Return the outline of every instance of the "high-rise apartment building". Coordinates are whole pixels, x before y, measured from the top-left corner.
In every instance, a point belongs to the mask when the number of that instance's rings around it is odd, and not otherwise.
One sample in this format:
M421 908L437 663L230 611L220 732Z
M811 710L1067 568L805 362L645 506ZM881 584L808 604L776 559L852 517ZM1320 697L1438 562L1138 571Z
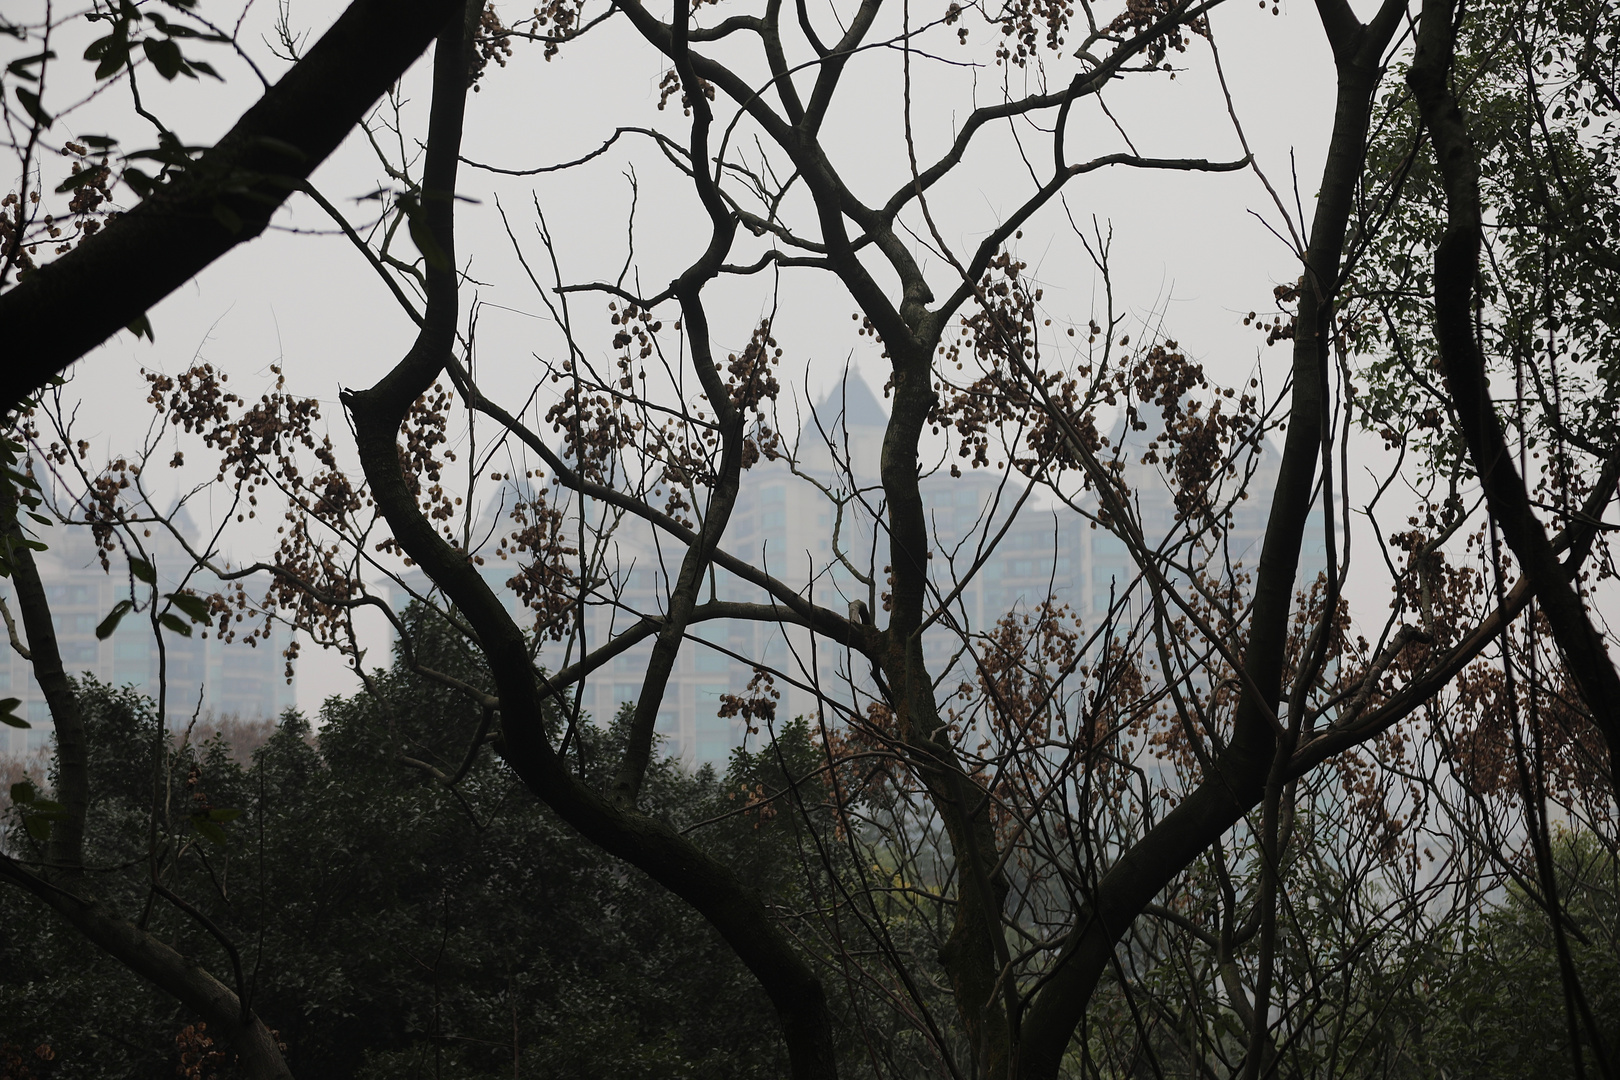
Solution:
M944 467L921 482L933 541L932 575L938 598L952 597L948 610L923 636L929 670L942 684L974 678L961 656L963 631L982 633L1008 612L1031 609L1049 596L1083 625L1095 625L1114 597L1129 594L1137 571L1122 542L1038 489L1008 524L1028 481L1003 471L966 469L956 478ZM748 471L725 534L724 549L840 614L857 598L872 607L880 626L888 545L879 525L883 510L878 470L887 414L869 387L854 373L815 409L818 420L800 433L796 462L762 460ZM723 764L746 735L743 721L717 715L722 695L745 693L757 665L780 671L778 717L816 716L818 684L834 698L863 708L875 689L866 662L834 644L773 621L728 620L692 626L668 683L656 724L667 750L690 765ZM616 601L588 607L586 638L594 647L644 614L660 612L683 551L659 547L650 527L628 516L616 526L605 572L621 587ZM1157 543L1177 525L1173 496L1156 467L1138 461L1150 434L1126 435L1121 424L1109 440L1132 445L1122 472L1149 542ZM1250 566L1257 562L1276 468L1276 454L1261 454L1248 488L1256 495L1234 504L1220 559ZM602 722L639 697L653 642L649 639L617 656L590 677L581 706ZM716 569L699 598L769 603L764 590ZM515 572L514 563L491 561L480 572L524 625L506 582ZM538 653L541 665L554 668L564 663L561 647L548 644ZM430 585L418 570L406 579L411 589L425 594ZM979 545L1000 533L988 554ZM403 589L395 594L396 607L408 598ZM876 583L862 583L852 568ZM1096 505L1088 494L1079 507Z
M169 726L183 726L194 715L272 718L296 704L295 685L286 676L284 652L291 634L278 624L268 640L223 642L209 626L196 625L190 638L165 630L161 650L145 613L127 614L110 637L99 641L94 630L119 600L129 598L130 582L122 557L112 556L112 573L103 570L88 529L58 527L39 530L49 549L34 553L50 604L63 664L69 675L87 674L115 686L132 686L156 701L161 680L166 687L165 710ZM16 711L32 725L27 731L0 726L0 750L21 756L49 743L52 732L50 712L28 662L8 646L0 663L0 696L22 699ZM173 578L192 565L178 542L156 531L147 541L160 584L172 588ZM222 587L210 574L193 577L191 589L205 595ZM0 593L16 617L10 581L0 581Z

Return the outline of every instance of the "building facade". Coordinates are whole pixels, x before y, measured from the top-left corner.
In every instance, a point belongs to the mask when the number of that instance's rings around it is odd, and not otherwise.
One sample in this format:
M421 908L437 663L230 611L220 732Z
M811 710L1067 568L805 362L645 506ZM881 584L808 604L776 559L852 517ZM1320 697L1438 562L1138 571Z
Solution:
M156 701L162 686L167 724L182 727L195 715L233 716L245 719L273 718L296 703L295 684L287 676L284 652L292 638L284 627L276 626L268 640L224 642L208 626L196 625L190 638L165 629L161 649L145 611L127 614L110 637L99 641L94 631L117 603L130 597L130 577L121 557L113 556L111 573L103 570L88 529L61 526L39 530L48 549L35 555L50 606L65 670L72 676L88 675L113 686L131 686ZM9 646L0 662L0 697L19 698L16 714L30 722L27 730L0 727L0 751L22 756L48 744L52 736L52 717L28 662ZM173 579L191 565L179 542L156 532L146 542L161 587L173 588ZM192 578L190 588L205 595L222 587L210 574ZM0 581L0 593L16 618L11 582Z
M963 632L983 633L1009 612L1031 610L1049 597L1083 627L1095 627L1116 597L1129 607L1137 570L1123 542L1069 507L1033 498L1008 522L1027 481L995 470L966 470L956 478L942 468L921 482L934 548L932 571L937 598L951 597L950 616L937 621L924 636L925 659L941 685L974 677L962 658ZM856 599L872 608L880 625L888 542L881 532L882 494L878 470L887 414L870 388L853 373L834 395L815 408L820 424L808 424L796 449L797 470L784 460L761 461L748 471L723 541L724 549L840 614ZM778 671L778 718L817 717L822 692L862 709L876 691L866 662L832 643L774 621L727 620L691 627L656 719L665 750L690 766L723 764L748 735L743 720L718 716L723 694L745 695L757 665ZM662 612L681 553L659 549L651 528L628 516L615 527L603 575L615 584L617 598L587 607L587 641L601 644L645 613ZM1239 566L1257 563L1276 469L1275 453L1262 452L1248 487L1258 495L1234 503L1219 559ZM602 722L638 699L652 649L650 639L624 652L592 675L583 692L581 707ZM1157 543L1178 526L1172 492L1155 466L1142 465L1133 449L1121 471L1150 544ZM766 592L717 568L699 599L770 603ZM505 584L515 571L514 563L490 561L480 571L522 626L526 621ZM541 666L554 669L578 657L548 643L537 654ZM431 584L417 570L405 580L410 589L426 596ZM1130 437L1117 427L1109 442L1147 443L1147 432ZM982 538L1001 533L992 551L981 555ZM1303 553L1302 568L1311 567L1319 544ZM839 554L876 585L862 583ZM392 600L400 608L410 595L401 588ZM568 493L557 492L552 505L562 505Z
M1007 523L1025 482L991 470L966 470L957 478L942 469L921 483L934 545L933 579L938 598L953 595L950 618L940 619L923 637L929 671L943 683L972 677L961 657L962 631L983 632L1008 612L1032 609L1049 596L1083 626L1095 626L1115 597L1126 596L1137 572L1123 542L1066 506L1031 500ZM785 461L763 461L748 471L723 546L826 607L843 613L856 598L873 607L882 626L881 598L888 548L876 525L882 509L878 469L887 415L872 391L854 374L816 410L822 424L806 426L797 451L799 476ZM864 662L835 645L773 622L726 621L717 627L695 626L670 680L657 721L666 749L690 765L722 764L747 736L743 721L716 715L721 694L744 694L758 664L783 672L797 685L777 680L779 718L817 715L816 683L840 700L864 706L875 690ZM624 587L619 606L596 607L589 632L598 643L626 624L630 611L658 611L677 563L659 556L648 532L621 525L615 541ZM1260 495L1234 503L1221 557L1240 565L1257 563L1276 465L1274 453L1262 453L1248 488ZM1155 544L1177 526L1172 492L1155 467L1143 465L1130 453L1123 474L1149 541ZM622 653L585 691L584 706L604 719L638 698L651 643ZM711 588L718 599L767 602L762 590L717 571ZM862 583L836 555L835 542L852 564L876 582L876 589ZM1006 526L999 542L981 561L978 543Z

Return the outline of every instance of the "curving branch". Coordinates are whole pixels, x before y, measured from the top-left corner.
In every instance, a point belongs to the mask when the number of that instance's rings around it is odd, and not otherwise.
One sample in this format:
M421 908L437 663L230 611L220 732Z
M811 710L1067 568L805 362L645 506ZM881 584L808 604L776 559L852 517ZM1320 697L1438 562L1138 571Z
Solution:
M355 0L305 56L238 121L231 131L190 166L95 236L63 257L31 273L0 297L7 366L0 411L9 411L48 384L50 380L231 249L260 235L281 205L336 148L386 90L405 72L459 6L456 0Z
M477 633L500 697L503 753L525 784L579 831L607 851L634 864L684 898L717 928L772 999L782 1024L794 1077L818 1080L836 1075L830 1021L821 983L774 922L757 894L722 864L659 821L607 799L574 776L550 742L543 720L547 694L529 659L529 642L465 555L445 541L418 509L400 467L397 436L410 403L443 371L455 342L457 294L453 262L429 275L428 311L415 343L395 368L372 388L341 395L354 423L361 460L376 502L402 547L437 583ZM466 91L460 24L442 35L435 61L434 96L423 187L427 192L452 192ZM453 201L446 196L428 207L428 225L443 251L453 260Z
M1536 594L1583 701L1608 746L1612 776L1620 776L1620 678L1605 643L1552 548L1509 449L1489 391L1485 357L1474 329L1475 286L1483 237L1478 158L1461 111L1449 87L1455 37L1450 6L1432 8L1426 2L1414 61L1407 77L1433 144L1447 203L1447 226L1435 254L1435 336L1453 410L1491 512Z

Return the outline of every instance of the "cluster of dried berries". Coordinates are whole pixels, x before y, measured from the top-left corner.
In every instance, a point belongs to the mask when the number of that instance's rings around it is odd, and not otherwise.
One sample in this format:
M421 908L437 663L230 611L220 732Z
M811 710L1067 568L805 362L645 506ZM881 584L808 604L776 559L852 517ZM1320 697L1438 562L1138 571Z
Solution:
M744 781L727 793L728 800L735 802L740 800L743 804L738 811L743 817L752 819L754 828L759 828L761 824L777 816L778 810L775 804L779 796L773 796L764 783L757 781Z
M880 802L893 795L905 797L917 794L921 790L915 774L906 768L895 737L892 711L881 701L868 702L865 718L854 719L844 728L828 727L812 731L812 739L826 765L819 775L822 796L820 806L832 816L835 840L844 841L859 825L858 817L863 804Z
M982 375L963 387L943 378L936 386L937 401L928 420L935 435L944 427L955 428L958 458L970 459L972 468L988 467L990 437L1009 422L1017 426L1037 405L1019 372L1025 366L1040 376L1041 357L1037 309L1042 291L1029 285L1021 275L1026 266L1004 250L995 256L979 282L974 312L960 316L955 336L937 348L944 364L961 371L970 358ZM960 475L960 468L953 463L952 475Z
M317 400L297 397L285 392L285 377L279 366L271 365L276 379L273 389L252 404L224 387L229 375L204 362L171 377L156 372L142 371L149 384L148 402L160 413L167 412L170 424L201 436L205 446L218 453L217 481L224 481L229 476L242 485L248 498L247 517L254 516L257 488L273 482L299 483L299 475L294 456L299 448L316 449L314 427L321 417ZM330 443L324 442L325 449L330 455Z
M27 200L22 199L15 193L9 193L0 199L0 256L7 271L14 267L21 273L33 270L37 265L32 257L38 253L38 239L29 240L28 229L32 219L29 206L39 204L40 191L28 192Z
M504 68L513 53L512 32L502 24L493 4L486 2L480 14L479 24L474 35L472 55L470 59L469 84L475 92L481 91L479 82L491 61Z
M533 615L533 631L538 636L560 641L568 630L574 605L573 596L581 583L576 568L579 549L569 543L564 531L565 515L547 502L545 489L541 488L515 502L510 512L516 531L497 540L497 555L502 559L528 557L506 584Z
M634 445L634 422L626 414L626 405L621 395L592 389L583 379L573 379L574 361L565 359L552 379L570 378L557 400L547 411L545 418L562 437L564 457L585 481L607 484L618 472L620 452Z
M781 693L775 688L773 676L765 669L756 667L745 692L741 694L727 693L720 695L717 716L724 718L742 718L750 734L758 734L760 723L771 724L775 719Z
M543 6L534 8L532 16L527 20L528 34L544 41L544 59L549 62L558 52L561 44L582 33L583 23L582 16L585 0L548 0Z
M976 10L1003 38L996 48L996 62L1022 68L1035 58L1042 47L1054 52L1062 48L1074 9L1069 0L1017 0L993 10L978 2L963 3L953 0L945 9L944 23L949 26L958 24L967 10ZM957 27L958 43L966 44L970 33L966 27Z
M977 641L978 675L968 708L947 707L947 728L959 745L968 740L977 740L968 750L969 774L993 794L992 817L1003 828L1018 817L1016 807L1029 806L1043 785L1041 764L1030 757L1029 749L1050 745L1055 735L1062 741L1069 733L1062 688L1078 665L1081 640L1073 614L1066 606L1045 601L1030 611L1007 612ZM959 698L968 684L958 688Z
M1132 397L1126 408L1127 422L1136 431L1150 430L1138 403L1154 406L1162 427L1150 438L1140 460L1144 464L1161 464L1170 478L1179 520L1197 520L1216 523L1219 478L1236 474L1237 450L1253 439L1258 421L1258 398L1247 393L1240 395L1230 387L1219 390L1207 403L1196 395L1212 390L1200 365L1190 362L1173 339L1154 344L1136 355L1125 368Z
M250 646L270 639L274 621L280 619L310 634L319 644L350 648L346 616L363 589L355 570L356 540L366 529L357 517L370 505L339 466L330 437L315 430L321 418L318 401L287 393L282 369L272 364L275 383L253 403L227 389L228 375L205 362L171 376L155 372L143 373L149 384L148 403L174 427L200 437L218 461L216 482L229 482L237 502L236 521L257 517L263 495L276 493L287 501L264 595L253 601L238 579L207 599L219 638L233 642L241 633ZM412 462L433 469L434 421L420 418L413 428ZM284 653L289 679L299 649L296 637ZM298 458L302 452L312 453L316 465L307 471ZM103 498L103 516L124 513ZM111 494L112 472L98 482Z
M422 512L430 520L439 522L442 534L453 543L455 536L450 524L463 497L451 495L443 484L443 473L447 464L456 460L455 452L445 448L441 459L439 448L447 443L448 412L452 399L450 393L436 382L432 389L416 399L408 409L401 427L403 443L399 448L401 466L407 485L418 498Z
M174 1039L179 1058L175 1073L184 1080L218 1080L225 1075L229 1064L229 1054L208 1035L206 1021L187 1026Z
M1165 339L1141 346L1118 360L1111 359L1115 346L1094 319L1087 324L1086 360L1067 372L1043 367L1042 335L1050 333L1051 320L1038 317L1040 290L1023 278L1024 265L1003 251L980 282L978 309L961 317L954 337L939 347L943 367L961 370L970 361L983 374L964 384L942 377L936 384L937 400L929 418L934 435L947 428L955 438L957 456L977 468L991 465L991 439L1019 433L1004 449L1012 466L1030 477L1040 476L1049 465L1084 473L1081 453L1096 454L1110 442L1096 430L1097 406L1123 406L1126 425L1133 432L1153 431L1140 461L1162 466L1175 491L1178 515L1218 523L1218 478L1234 475L1240 449L1257 436L1258 401L1255 395L1211 387L1200 366L1190 361L1174 340ZM1076 338L1073 326L1054 340ZM1129 335L1118 340L1117 349L1130 348Z
M69 160L69 171L54 192L70 196L62 216L42 209L42 190L26 191L26 197L14 191L0 198L0 282L6 281L14 270L20 276L37 268L41 245L48 245L50 255L61 256L98 232L119 215L104 208L111 199L111 187L115 180L108 159L113 142L102 137L65 142L58 153Z
M73 194L67 207L75 219L80 238L92 236L101 229L104 223L116 215L97 216L103 205L111 199L112 172L107 160L108 150L103 147L95 157L88 147L81 143L69 142L64 145L62 154L73 158L70 164L70 176L64 185ZM56 248L56 254L63 254L72 247L70 242Z
M1445 753L1471 791L1480 796L1505 797L1521 803L1527 796L1515 743L1537 758L1530 771L1533 787L1531 798L1539 797L1539 790L1567 805L1608 790L1606 745L1592 722L1575 703L1579 697L1562 677L1535 689L1522 679L1516 684L1516 700L1511 702L1501 666L1482 662L1471 666L1458 680L1459 702L1451 714L1451 730L1444 744ZM1538 632L1550 640L1550 631L1538 614Z
M7 1041L0 1041L0 1076L8 1080L36 1080L36 1075L33 1071L33 1066L38 1063L48 1064L56 1059L57 1053L49 1043L41 1043L31 1051L27 1051L23 1046Z
M1248 312L1243 321L1243 326L1252 326L1257 331L1266 335L1266 345L1270 347L1281 341L1294 339L1297 326L1297 314L1285 306L1298 300L1298 286L1280 285L1274 288L1274 296L1279 312L1273 315L1269 323L1255 311Z
M688 94L684 89L679 73L673 68L666 70L660 80L658 110L664 110L669 99L677 93L681 95L680 100L683 110L683 115L690 116L692 103ZM716 94L715 87L709 82L700 78L698 82L707 100L714 101Z
M727 361L728 385L733 405L741 410L758 410L763 402L775 400L780 388L774 369L779 365L783 352L772 335L772 320L764 319L753 331L748 344L741 354L730 354Z
M1121 36L1145 33L1172 15L1178 7L1170 0L1126 0L1126 9L1107 26L1108 33ZM1199 16L1194 19L1174 22L1152 39L1145 51L1150 69L1163 63L1168 51L1185 52L1190 40L1188 35L1209 37L1207 17Z

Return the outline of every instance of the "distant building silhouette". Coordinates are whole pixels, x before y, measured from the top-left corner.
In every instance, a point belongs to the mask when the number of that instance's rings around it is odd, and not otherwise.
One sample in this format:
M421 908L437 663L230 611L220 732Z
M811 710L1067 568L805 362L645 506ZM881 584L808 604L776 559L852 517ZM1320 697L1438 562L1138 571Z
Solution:
M34 553L50 604L65 670L73 677L86 673L115 686L131 685L156 701L159 687L160 655L146 612L127 614L111 637L98 641L94 630L119 600L129 598L128 570L121 556L112 555L112 573L104 572L87 528L59 526L38 531L49 549ZM196 625L190 638L165 630L162 669L166 675L166 719L170 726L183 726L197 712L251 719L273 718L296 703L295 686L286 679L284 654L291 633L278 625L269 640L249 645L239 624L236 643L222 642L210 626ZM31 665L8 646L0 663L0 697L21 698L17 713L31 723L29 731L0 726L0 749L17 756L47 745L54 732L48 706L33 676ZM172 587L173 578L191 563L174 539L155 531L147 541L161 585ZM221 587L211 574L192 578L192 590L205 595ZM11 581L0 581L0 592L17 618Z
M762 460L747 472L722 546L825 607L843 614L855 599L869 604L879 627L886 623L882 600L889 545L878 524L883 495L878 476L887 412L864 381L853 373L816 408L798 438L798 477L784 460ZM1063 506L1054 507L1037 491L975 572L987 517L992 538L1005 522L1028 481L996 470L963 468L961 477L950 477L947 464L921 482L935 551L930 567L939 598L957 589L956 575L972 576L950 604L952 618L939 620L923 637L930 674L942 682L962 643L956 625L981 633L1010 611L1032 609L1049 595L1078 621L1093 626L1115 595L1126 595L1137 572L1123 542ZM747 734L742 720L717 716L722 694L744 694L758 664L784 672L797 686L779 679L778 719L817 715L816 682L847 703L853 689L863 705L875 691L866 663L833 644L775 622L724 621L692 626L666 689L656 725L667 751L691 765L722 765ZM627 626L642 612L661 612L683 550L657 544L649 526L627 516L613 536L614 554L605 571L623 587L618 603L589 607L586 638L593 648ZM1125 431L1122 423L1110 434L1111 446L1127 445L1122 473L1150 544L1162 540L1177 524L1173 494L1156 467L1139 461L1151 433ZM1257 562L1276 468L1276 454L1263 450L1249 488L1257 494L1234 505L1222 560L1251 566ZM618 655L590 678L581 706L602 722L639 697L652 645L650 639ZM504 583L517 571L515 562L490 560L479 571L523 626L530 625ZM711 580L718 600L770 602L764 591L717 569ZM861 572L874 568L875 589L864 584L834 555L835 527L839 546ZM562 648L547 642L538 661L551 669L563 664ZM1308 538L1301 569L1313 575L1318 544ZM431 586L419 570L405 578L408 588L425 595ZM957 657L950 684L974 677ZM846 501L842 524L828 493ZM410 594L396 589L394 606L403 607ZM706 582L699 602L711 595ZM1090 494L1080 505L1095 507Z

